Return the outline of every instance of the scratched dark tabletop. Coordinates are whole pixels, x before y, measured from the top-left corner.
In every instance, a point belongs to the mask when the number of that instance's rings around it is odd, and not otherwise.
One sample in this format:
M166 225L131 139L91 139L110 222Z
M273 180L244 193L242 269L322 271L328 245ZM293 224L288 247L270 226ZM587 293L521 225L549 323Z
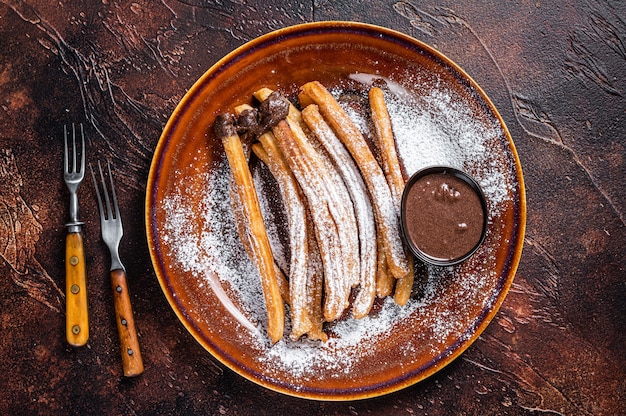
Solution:
M0 0L0 307L2 330L0 337L0 414L72 414L387 415L524 415L529 414L612 415L626 413L626 2L597 0L558 2L526 1L276 1L42 1ZM160 289L149 259L144 223L145 186L152 155L166 121L188 88L217 60L245 42L273 30L295 24L323 20L350 20L376 24L406 33L437 48L465 69L484 89L504 117L519 152L526 183L528 209L527 231L522 258L512 289L492 323L467 351L442 371L410 388L378 398L353 402L317 402L288 397L259 387L221 365L193 339L176 317ZM68 199L61 173L63 124L83 121L88 136L89 160L110 159L115 167L125 227L122 245L146 372L136 379L123 378L108 274L108 253L100 240L97 207L90 182L81 191L81 216L84 221L92 335L86 348L72 348L65 343L64 254Z

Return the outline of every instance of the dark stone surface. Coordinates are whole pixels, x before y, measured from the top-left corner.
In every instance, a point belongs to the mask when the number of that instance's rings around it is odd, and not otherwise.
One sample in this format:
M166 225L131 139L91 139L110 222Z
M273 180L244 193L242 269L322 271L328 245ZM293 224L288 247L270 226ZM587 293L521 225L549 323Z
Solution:
M62 2L4 0L0 2L0 287L2 338L0 345L0 414L309 414L314 415L465 414L496 415L554 414L613 415L623 413L626 400L626 161L626 3L615 1L528 2L394 1L272 1L142 1ZM376 399L345 403L320 403L283 396L252 384L215 361L186 331L167 304L151 268L143 222L145 185L152 154L165 122L185 92L202 73L233 48L272 30L297 23L333 19L362 21L396 29L431 44L460 64L485 90L500 111L514 138L525 174L528 205L527 239L515 282L498 315L474 345L444 370L408 389ZM118 189L126 227L122 244L146 371L139 379L123 379L107 272L109 256L100 241L97 211L90 182L81 188L81 215L84 220L92 332L87 347L71 349L64 340L64 247L67 195L61 174L63 124L85 122L91 160L110 158L118 174Z

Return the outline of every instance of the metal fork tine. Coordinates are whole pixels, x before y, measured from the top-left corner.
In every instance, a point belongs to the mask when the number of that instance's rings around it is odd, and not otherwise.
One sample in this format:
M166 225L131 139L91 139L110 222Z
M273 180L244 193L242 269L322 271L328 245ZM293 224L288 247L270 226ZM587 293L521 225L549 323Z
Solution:
M121 218L119 210L119 206L117 201L115 188L114 185L111 171L110 162L107 161L107 164L110 182L112 198L113 202L113 214L115 219L121 222Z
M83 125L81 122L80 126L81 134L81 164L80 169L81 175L84 175L85 165L85 141L84 134Z
M90 169L92 178L96 192L97 201L100 215L101 215L101 218L104 218L104 211L103 209L102 200L100 196L100 192L98 184L95 175L92 165L90 163Z
M98 165L101 179L106 207L106 218L110 220L111 218L112 220L112 213L110 200L108 191L105 178L102 169L100 161L98 161ZM110 170L110 166L109 169L109 176L111 175ZM112 184L112 179L111 182Z
M69 153L67 137L68 134L66 125L64 125L64 172L68 172L69 164Z
M80 127L81 142L80 143L81 148L79 153L77 150L76 135L77 134L75 124L72 124L72 133L71 131L72 138L71 153L68 141L68 137L69 133L66 125L64 128L64 172L67 174L76 174L81 177L84 175L85 165L85 147L84 128L81 122ZM79 163L78 156L80 152L80 167L78 164ZM70 157L72 158L71 167L71 171L70 168Z
M73 160L72 167L72 172L77 172L77 163L76 142L76 135L75 126L73 122L72 125L72 156Z

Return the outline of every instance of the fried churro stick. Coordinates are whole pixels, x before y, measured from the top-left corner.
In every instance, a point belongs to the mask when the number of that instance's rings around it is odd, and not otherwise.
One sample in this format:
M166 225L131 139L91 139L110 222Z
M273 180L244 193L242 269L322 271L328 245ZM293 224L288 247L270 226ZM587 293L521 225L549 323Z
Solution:
M347 186L354 208L358 226L360 250L360 287L353 304L352 314L357 319L365 317L370 311L376 295L376 260L377 256L376 235L376 227L372 208L366 186L356 165L347 150L323 118L316 105L310 105L302 110L302 118L306 124L326 150L336 168L340 173Z
M317 81L312 81L301 86L299 97L301 104L305 106L311 103L317 104L322 115L342 142L348 149L358 165L370 193L374 210L379 226L379 238L383 238L385 253L390 271L397 278L405 276L409 271L409 263L401 241L399 219L392 199L390 190L383 172L358 128L327 89Z
M281 296L281 297L285 303L290 304L290 287L289 282L286 277L284 273L277 263L274 261L275 266L277 282Z
M247 229L244 210L232 175L229 179L229 194L234 218L240 240L246 252L252 260L255 256L252 246ZM286 303L290 303L289 288L289 283L278 264L274 260L277 282L282 298Z
M410 272L402 278L397 279L394 293L394 300L398 305L403 306L407 303L409 299L412 292L415 277L414 276L414 271L413 260L412 256L409 257L410 263Z
M372 119L375 129L377 144L382 161L383 168L392 196L397 211L399 214L402 195L404 189L405 183L400 167L396 149L391 120L387 108L383 90L377 87L372 87L369 92L369 99ZM405 275L400 277L396 285L394 295L394 300L400 305L405 305L410 296L414 280L414 274L413 259L411 254L407 253L409 271Z
M306 284L304 291L301 285L289 293L291 297L302 297L305 301L304 309L307 313L307 317L310 325L305 324L301 326L292 322L292 338L298 338L304 333L302 327L308 327L306 333L309 339L325 341L329 338L323 331L323 314L322 307L323 285L323 273L322 264L313 224L310 213L306 209L302 193L276 142L273 133L269 132L260 137L260 141L265 144L253 144L253 149L257 155L261 154L260 158L265 162L264 156L270 162L272 158L277 158L281 173L276 172L275 177L284 175L289 183L285 188L286 193L294 192L288 189L293 188L299 196L299 202L304 210L305 220L301 224L297 224L296 241L301 237L300 231L304 231L306 235L306 253L302 255L307 257ZM299 320L298 316L299 312L294 312L292 306L292 320ZM295 276L290 279L295 282L300 278ZM289 196L285 201L289 201L293 197ZM305 230L300 230L300 226L304 226ZM293 269L289 272L294 273ZM268 151L263 146L267 147Z
M398 213L403 190L405 185L404 179L402 175L396 149L391 120L387 108L383 91L377 87L372 87L368 93L372 120L375 128L375 135L382 162L382 167L386 177L394 201L398 206Z
M252 178L241 142L234 126L234 115L224 114L216 117L215 128L216 136L221 140L231 169L231 173L238 197L237 202L241 204L241 208L246 224L249 246L255 255L253 259L259 271L266 305L268 322L267 331L272 344L283 338L284 328L284 308L276 276L276 271L273 256Z
M273 137L260 138L263 145L257 143L252 145L252 150L259 159L265 163L276 180L286 209L289 231L290 260L289 265L289 293L292 327L290 337L295 340L312 329L312 324L309 317L308 284L308 235L306 210L304 205L302 192L297 184L296 180L286 163ZM262 136L271 136L272 132L267 132Z
M306 299L305 311L308 311L308 318L311 324L306 334L310 340L320 340L325 342L328 338L323 331L323 322L324 320L322 308L323 284L323 269L320 254L310 213L305 210L306 220L303 224L306 226L308 257L307 268ZM281 158L284 158L277 146L273 133L268 133L267 137L260 137L268 148L272 147L276 153L280 154ZM302 334L292 332L292 338L298 337ZM293 177L293 174L286 165L287 172ZM299 189L297 183L294 185Z
M249 240L243 207L236 188L232 174L229 179L229 194L234 217L237 228L238 234L246 252L250 258L254 258L255 255L253 251ZM290 304L289 289L289 283L275 258L275 265L277 281L283 301ZM242 117L246 117L246 113L250 112L255 113L256 111L253 107L247 104L242 104L235 107L235 114L238 118L238 124L242 124L246 127L252 127L249 120L242 122ZM249 161L250 149L249 142L248 145L242 139L242 146L247 161Z
M353 207L346 187L338 172L313 143L306 133L306 127L302 121L300 113L294 106L290 105L286 123L280 123L272 129L281 149L307 198L311 212L324 268L324 285L325 289L324 308L324 317L327 322L339 319L348 306L351 288L359 283L358 230ZM253 93L257 99L264 100L272 91L268 89L263 89Z
M273 132L280 147L306 196L313 221L324 269L324 284L325 290L324 313L325 320L334 320L340 317L348 305L350 288L346 282L343 264L341 257L341 243L337 228L326 202L325 193L326 186L316 174L311 162L304 154L294 139L292 131L287 122L283 121L273 128Z

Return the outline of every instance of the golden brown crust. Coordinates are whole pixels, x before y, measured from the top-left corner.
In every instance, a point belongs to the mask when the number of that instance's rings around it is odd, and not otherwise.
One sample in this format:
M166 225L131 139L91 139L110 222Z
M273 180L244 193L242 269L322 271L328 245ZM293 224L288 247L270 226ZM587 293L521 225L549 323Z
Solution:
M375 129L375 135L385 174L398 214L400 211L401 199L405 184L396 150L391 120L387 108L383 90L377 87L372 87L369 92L369 99L372 119ZM403 276L399 277L395 287L394 300L400 305L405 305L411 294L414 278L413 256L407 252L407 256L409 267L409 271Z
M297 142L291 128L286 121L282 121L272 129L280 148L306 196L313 221L316 235L324 268L324 286L325 290L324 315L326 320L334 320L339 318L348 305L350 289L350 285L346 283L346 276L342 257L341 244L339 233L326 199L326 186L318 175L311 158L306 156Z
M394 285L396 281L395 277L389 271L383 243L380 238L378 241L377 270L376 275L376 288L377 296L381 298L387 297L393 293Z
M288 219L290 256L289 269L289 299L292 327L290 337L295 340L312 329L312 325L309 314L310 295L308 289L308 258L309 254L308 241L307 215L303 195L275 140L272 132L266 132L259 139L262 144L254 144L252 148L254 152L267 166L279 185L279 190L282 196Z
M307 222L309 245L308 289L310 294L309 299L309 315L312 325L307 335L309 339L316 340L327 341L328 337L323 331L324 314L323 311L323 298L324 274L321 256L315 234L313 221L309 212L307 218Z
M236 133L221 137L223 145L231 171L232 178L231 185L231 195L236 194L236 198L231 200L235 211L240 211L246 229L244 233L250 250L254 255L252 259L258 268L267 310L268 324L267 330L272 344L283 338L284 328L284 308L277 280L273 256L255 188L241 141Z
M275 259L276 273L278 283L282 298L285 303L290 304L291 302L290 296L289 281ZM263 148L259 143L254 143L252 146L252 150L255 155L263 162L268 166L268 159L269 157Z
M395 287L394 296L394 300L398 305L403 306L407 303L411 295L415 277L414 272L413 260L410 264L410 270L406 276L397 279Z
M398 213L401 198L405 183L401 171L396 149L391 120L387 108L383 91L377 87L372 87L369 92L369 99L372 121L374 125L376 143L380 153L383 169L394 201L398 206Z

